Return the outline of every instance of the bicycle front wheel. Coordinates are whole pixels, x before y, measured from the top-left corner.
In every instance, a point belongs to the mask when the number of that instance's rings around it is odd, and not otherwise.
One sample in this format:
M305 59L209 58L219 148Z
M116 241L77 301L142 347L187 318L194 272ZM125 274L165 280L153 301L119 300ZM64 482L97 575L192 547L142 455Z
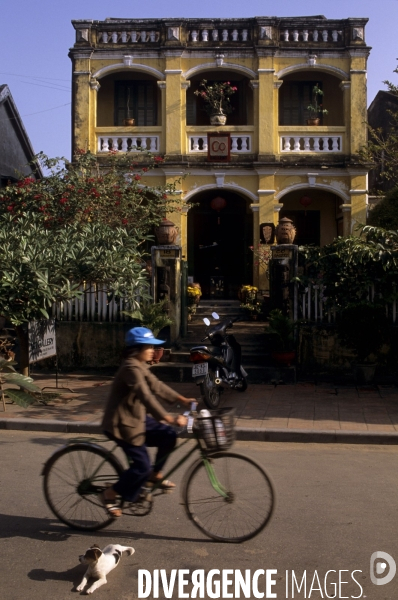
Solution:
M50 458L44 467L44 494L49 507L57 518L71 528L83 530L98 530L104 528L116 518L107 513L99 497L100 492L117 482L123 470L118 460L102 447L86 443L78 443L61 449ZM122 507L123 501L120 497L117 504Z
M206 467L202 459L194 463L186 481L184 496L185 507L189 517L201 531L213 539L226 542L241 542L249 539L261 532L270 519L273 511L275 495L272 482L262 467L252 459L243 455L227 452L221 452L209 456L210 468Z

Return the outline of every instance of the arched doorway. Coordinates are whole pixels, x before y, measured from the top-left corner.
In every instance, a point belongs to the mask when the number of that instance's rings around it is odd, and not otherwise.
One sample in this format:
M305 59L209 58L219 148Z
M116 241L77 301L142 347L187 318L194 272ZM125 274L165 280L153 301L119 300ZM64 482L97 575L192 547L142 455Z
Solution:
M343 235L343 215L341 206L344 201L341 197L333 193L317 187L313 187L305 189L295 190L283 196L279 201L283 203L283 207L280 212L279 218L286 217L292 219L296 227L297 233L294 243L298 245L310 245L323 246L332 242L336 236Z
M188 263L189 275L193 277L195 282L200 282L204 298L218 297L223 298L237 298L239 286L252 282L252 276L253 255L250 247L253 243L253 215L249 205L249 201L234 192L222 189L216 189L199 193L191 199L192 207L188 213ZM225 199L225 207L218 211L211 207L211 201L218 197Z

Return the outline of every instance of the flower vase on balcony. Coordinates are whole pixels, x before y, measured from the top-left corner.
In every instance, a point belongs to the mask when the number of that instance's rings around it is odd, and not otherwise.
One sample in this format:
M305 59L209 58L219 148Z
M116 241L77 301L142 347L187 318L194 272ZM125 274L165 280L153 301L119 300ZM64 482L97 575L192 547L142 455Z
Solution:
M130 106L130 88L128 88L127 103L127 115L125 119L124 117L123 124L126 126L135 126L135 119L131 117Z
M323 91L318 87L317 83L313 88L312 93L313 103L307 106L307 110L309 111L309 117L307 120L307 125L312 126L318 126L320 122L320 117L317 115L328 115L328 110L324 109L322 103L320 103L321 98L323 95Z
M227 114L232 112L233 108L230 102L230 96L234 94L237 90L237 87L231 86L231 82L214 82L210 84L205 79L200 82L199 88L193 93L202 99L204 103L203 109L210 117L210 124L212 125L221 126L226 124Z

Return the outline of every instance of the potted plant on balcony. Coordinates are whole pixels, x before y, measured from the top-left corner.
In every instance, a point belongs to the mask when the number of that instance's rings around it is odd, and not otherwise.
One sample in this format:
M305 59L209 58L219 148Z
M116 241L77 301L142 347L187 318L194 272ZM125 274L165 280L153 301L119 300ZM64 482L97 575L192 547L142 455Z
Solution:
M324 109L321 100L324 93L319 87L317 83L313 88L312 93L312 97L313 101L310 105L306 106L310 116L307 120L307 125L319 125L320 119L319 115L324 115L328 114L328 110Z
M215 82L208 84L207 80L203 79L200 83L198 89L193 93L203 99L205 112L210 115L210 123L213 125L225 125L227 119L226 115L232 112L233 108L230 102L230 97L237 91L237 87L231 85L229 81L225 82Z

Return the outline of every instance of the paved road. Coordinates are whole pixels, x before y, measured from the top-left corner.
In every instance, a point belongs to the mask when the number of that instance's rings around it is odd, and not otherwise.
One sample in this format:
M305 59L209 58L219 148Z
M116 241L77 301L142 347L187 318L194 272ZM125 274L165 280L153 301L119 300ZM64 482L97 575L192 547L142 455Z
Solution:
M270 525L256 538L240 545L229 545L212 542L203 536L186 518L177 493L160 497L152 514L144 519L124 517L109 529L93 534L82 534L68 529L55 521L43 500L40 473L42 463L67 435L11 431L0 433L0 481L1 489L0 534L2 538L0 568L1 600L36 600L46 598L63 600L70 597L84 570L76 558L93 542L102 546L112 542L134 546L137 552L131 557L124 557L120 566L109 576L107 585L95 592L97 598L128 600L138 597L137 569L166 569L168 577L172 569L221 569L250 570L251 578L258 569L278 569L272 591L280 598L292 597L292 570L299 583L306 569L306 596L315 599L326 597L324 577L328 570L343 570L341 588L340 597L360 596L362 590L349 574L356 569L363 571L354 575L363 589L362 596L373 599L396 600L398 593L398 575L388 585L374 586L369 579L369 563L371 554L376 551L388 552L398 561L398 482L397 473L398 451L396 446L331 445L237 442L234 449L248 454L263 464L274 480L278 498L276 511ZM333 595L333 582L338 580L338 573L329 573L326 593ZM259 576L259 591L265 591L265 577ZM322 593L316 590L315 570L319 577ZM294 598L304 598L303 587L299 594L295 588ZM288 594L286 594L286 569L288 573ZM311 596L308 591L315 580Z

